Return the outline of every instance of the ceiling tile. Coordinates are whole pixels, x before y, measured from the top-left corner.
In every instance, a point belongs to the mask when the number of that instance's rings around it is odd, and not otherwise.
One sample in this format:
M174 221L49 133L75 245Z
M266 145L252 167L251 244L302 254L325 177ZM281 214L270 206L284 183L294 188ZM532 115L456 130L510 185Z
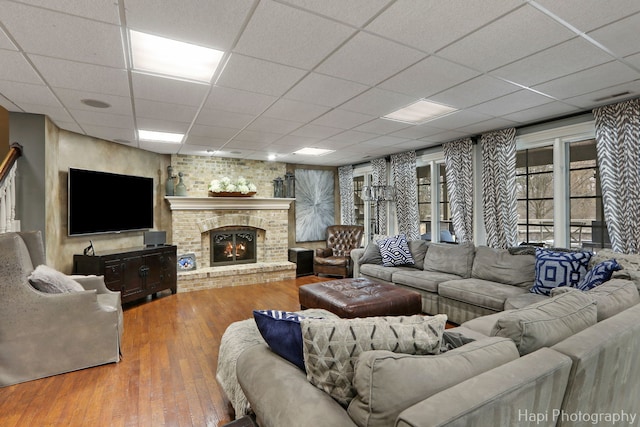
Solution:
M17 48L10 39L1 27L0 28L0 49L3 49L15 51L19 50Z
M406 142L410 139L384 135L386 136L379 136L375 138L369 140L363 143L363 146L372 147L384 147L393 146L401 143Z
M79 110L69 110L74 119L84 128L85 125L89 125L106 127L121 128L125 129L128 128L133 129L133 120L131 116L119 115L102 112Z
M536 52L572 38L575 34L532 7L527 5L495 21L472 34L438 52L439 56L481 71L488 71L517 60Z
M40 114L45 115L55 122L59 121L68 122L73 122L74 120L65 109L57 106L44 105L23 103L19 105L24 110L34 114Z
M2 106L9 111L21 112L21 109L0 94L0 105Z
M517 123L513 121L500 118L495 118L487 121L478 123L471 125L459 128L458 131L474 134L478 134L515 126Z
M313 138L327 138L337 134L343 132L343 129L336 128L311 124L307 124L298 129L294 131L291 135L298 136Z
M153 118L163 120L184 122L191 123L195 117L198 110L196 107L174 104L163 102L151 101L143 99L138 99L135 101L136 117Z
M231 57L220 77L216 83L221 86L276 96L281 96L307 73L303 70L236 54Z
M640 52L640 43L637 42L638 38L638 30L640 27L640 13L627 18L589 33L588 35L609 49L615 54L619 56L625 56Z
M356 26L360 26L364 24L368 21L386 5L391 0L351 0L347 2L343 0L324 0L320 2L316 0L281 0L282 3L290 4L329 17L338 21L344 22Z
M244 129L236 136L233 141L257 142L266 144L275 141L283 136L283 133L268 132Z
M209 0L205 1L197 0L163 0L160 7L156 0L138 0L126 2L126 17L128 26L133 29L177 40L206 46L225 51L230 50L252 9L254 4L254 0Z
M278 99L277 97L251 92L218 86L213 86L204 105L207 108L257 115L261 113L274 102Z
M242 129L254 120L256 116L249 114L236 113L220 110L209 109L203 108L200 112L195 122L195 123L208 126L217 126L238 129Z
M514 112L553 102L554 100L548 97L540 95L534 92L527 90L521 90L487 102L471 107L470 110L493 116L500 116Z
M358 143L376 138L379 135L357 131L349 130L342 133L332 136L328 140L352 144L354 143Z
M350 129L359 125L367 122L376 118L375 116L358 113L340 109L334 109L325 114L321 117L313 121L312 124L344 129Z
M640 3L636 0L617 0L613 2L597 0L536 0L536 2L570 24L583 32L587 32L640 11Z
M444 91L434 96L430 96L430 100L460 109L479 104L505 95L516 91L520 89L519 87L499 80L487 75L483 75Z
M125 64L120 30L119 26L113 25L19 4L4 1L2 7L3 16L2 20L19 45L25 52L119 68L123 68Z
M615 86L626 81L640 78L640 74L624 64L614 61L539 85L532 88L560 99L565 99L613 86Z
M434 52L460 38L513 9L522 5L522 1L514 0L508 0L495 2L459 0L433 1L399 0L372 22L366 29L373 32L417 48L429 53Z
M315 148L322 148L317 145L319 139L290 135L286 135L269 145L269 147L288 148L292 151L302 148L311 146Z
M186 145L198 146L200 150L204 149L205 150L213 151L213 150L223 146L229 140L224 138L219 138L189 134L185 142Z
M402 138L417 139L438 134L443 132L443 129L440 128L430 127L426 125L419 126L414 126L403 129L392 133L389 135Z
M612 57L605 52L582 38L577 37L571 40L505 66L492 71L491 74L529 87L538 84L564 76L575 72L611 61Z
M262 114L263 117L269 117L301 122L311 121L320 116L329 110L330 108L309 103L285 99L281 99L277 101Z
M526 124L535 122L550 118L574 113L579 111L579 109L561 102L554 101L550 103L517 112L503 116L503 118Z
M302 126L303 123L273 118L259 117L247 127L248 130L252 130L286 134L293 131Z
M177 154L181 148L183 144L164 143L158 142L154 142L142 141L138 144L140 148L146 150L151 151L162 154Z
M189 137L196 136L214 138L226 141L238 134L238 129L216 126L208 126L196 124L189 130Z
M369 122L356 127L353 130L381 135L384 135L414 126L405 123L383 119L378 118Z
M0 68L0 80L4 80L15 81L24 83L43 84L43 82L22 54L14 51L0 49L0 62L2 65Z
M64 130L80 134L84 134L85 132L86 131L79 127L77 123L58 120L54 120L52 119L56 126L63 130ZM105 138L103 139L107 139L109 138Z
M136 99L142 99L176 104L197 107L201 105L209 89L209 85L200 84L138 73L132 73L133 93Z
M455 85L475 77L481 73L437 57L430 56L380 84L378 87L397 92L417 97L427 97Z
M431 143L433 146L437 143L441 143L453 141L469 136L469 134L461 131L450 130L441 133L423 138L420 140L425 141L425 149Z
M261 150L266 149L267 143L263 142L255 142L236 140L234 139L233 141L229 142L228 147L233 148L243 149L250 150Z
M342 105L341 108L347 110L363 114L366 114L377 117L383 116L398 109L406 106L416 101L417 98L394 92L373 88Z
M355 30L346 26L289 6L273 2L260 2L251 19L234 49L234 52L279 63L310 70L348 38Z
M367 86L333 77L323 75L316 73L311 73L285 94L285 98L303 101L309 101L315 104L335 107L370 88Z
M11 102L19 106L22 104L30 104L51 106L61 108L63 107L47 86L40 84L33 84L14 82L0 81L0 93Z
M359 33L316 68L318 72L368 85L374 85L425 57L423 53L376 36L365 33Z
M620 85L613 86L602 90L592 92L588 94L570 98L565 101L568 103L583 108L588 108L590 109L596 106L600 106L622 101L623 100L640 96L640 78L638 80ZM611 99L610 96L619 94L623 94L617 97ZM626 95L625 92L630 92Z
M120 24L118 2L114 1L93 1L79 2L71 0L19 0L23 3L73 15L118 25Z
M128 129L119 128L103 126L89 125L83 125L83 129L88 135L112 141L127 142L132 143L131 146L137 146L135 133L133 132L132 128Z
M130 96L129 82L127 72L123 69L119 69L52 58L34 55L29 55L30 60L32 61L40 72L47 83L53 87L63 88L96 93L101 93L120 96Z
M56 94L64 106L69 109L94 111L98 110L121 115L132 115L131 99L128 97L111 95L104 93L97 94L97 93L61 88L53 88L54 93ZM102 110L86 105L81 102L84 99L97 99L111 105L111 107Z
M491 116L468 110L461 110L425 123L425 126L435 127L444 130L454 130L460 127L466 126L491 119Z

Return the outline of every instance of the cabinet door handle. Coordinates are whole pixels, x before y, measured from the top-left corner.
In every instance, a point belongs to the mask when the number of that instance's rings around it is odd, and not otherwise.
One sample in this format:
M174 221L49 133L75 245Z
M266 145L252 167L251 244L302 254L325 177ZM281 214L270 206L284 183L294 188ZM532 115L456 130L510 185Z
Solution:
M147 277L149 272L150 268L146 266L143 266L139 268L139 276L145 278L143 277Z

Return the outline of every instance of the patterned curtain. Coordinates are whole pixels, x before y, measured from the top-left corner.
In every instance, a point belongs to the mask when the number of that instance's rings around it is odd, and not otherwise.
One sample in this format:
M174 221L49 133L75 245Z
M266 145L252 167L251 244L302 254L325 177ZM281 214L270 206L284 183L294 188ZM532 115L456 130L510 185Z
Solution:
M456 236L459 242L473 242L473 164L472 159L473 143L470 138L463 139L443 144L445 159L445 168L448 192L452 214L452 220Z
M372 169L372 185L378 186L388 185L387 176L387 163L385 158L379 158L371 161ZM387 235L387 212L388 202L384 201L377 201L378 206L377 207L378 216L377 220L378 224L378 235Z
M481 135L482 153L482 175L484 218L487 237L487 245L494 248L506 248L517 244L517 206L515 176L516 157L515 128L510 128Z
M599 166L605 219L613 250L618 252L629 253L639 253L640 247L640 98L602 107L592 110L595 118L597 156Z
M420 239L419 226L418 197L416 163L416 156L415 151L411 151L403 153L391 155L391 165L396 191L396 210L399 232L406 234L407 238L416 240Z
M343 166L338 168L340 199L341 223L343 225L356 225L353 178L353 166L349 165L347 166Z

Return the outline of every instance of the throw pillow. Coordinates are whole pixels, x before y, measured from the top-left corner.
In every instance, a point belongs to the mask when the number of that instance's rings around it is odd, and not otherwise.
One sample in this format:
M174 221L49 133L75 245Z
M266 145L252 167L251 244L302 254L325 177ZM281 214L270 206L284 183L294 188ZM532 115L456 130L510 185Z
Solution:
M29 281L34 288L42 292L49 293L67 293L84 291L85 289L77 282L66 275L46 265L38 265L28 278Z
M377 244L380 249L380 252L382 256L382 265L386 267L405 265L413 265L415 262L409 249L407 240L405 234L399 234L401 235L394 236L384 239L378 240Z
M356 394L352 383L356 361L361 353L370 350L388 350L396 353L417 354L438 354L447 318L446 315L427 316L415 315L414 316L376 317L349 319L301 319L304 359L307 370L307 379L313 384L330 395L342 405L347 406Z
M621 269L622 268L615 259L612 259L601 262L588 271L582 280L577 286L578 289L585 291L592 289L611 279L613 272Z
M427 251L429 247L429 242L419 239L417 240L408 240L408 244L410 252L414 260L414 264L411 266L417 269L422 270L424 265L424 259L426 255Z
M303 361L302 338L300 324L300 320L306 317L296 313L276 310L254 310L253 313L256 324L260 333L265 341L274 352L303 370L305 370L304 359Z
M582 330L597 323L597 310L595 301L586 293L573 290L568 292L564 292L539 303L535 303L524 308L512 310L499 317L491 332L491 336L498 336L512 339L515 343L521 356L543 347L549 347Z
M593 254L590 252L561 252L538 248L536 249L535 278L534 284L530 291L537 294L549 295L551 290L556 287L566 286L577 287L587 272L590 259Z
M348 412L354 422L360 427L384 427L396 425L395 420L402 411L435 394L470 378L519 358L519 354L512 341L504 338L487 337L439 355L415 355L397 354L384 351L369 351L360 355L356 368L354 382L357 393L348 408ZM425 414L423 425L429 425L428 418L429 414Z
M370 264L382 265L382 257L379 246L374 242L370 242L366 247L362 256L359 260L359 265Z

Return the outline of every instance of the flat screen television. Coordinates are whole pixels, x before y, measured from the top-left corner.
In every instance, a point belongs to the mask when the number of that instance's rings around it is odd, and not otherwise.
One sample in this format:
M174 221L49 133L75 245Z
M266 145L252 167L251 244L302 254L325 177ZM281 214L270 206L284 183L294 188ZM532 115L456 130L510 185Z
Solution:
M68 235L73 236L106 233L117 233L126 231L143 230L153 228L154 216L154 178L70 168L68 175Z

